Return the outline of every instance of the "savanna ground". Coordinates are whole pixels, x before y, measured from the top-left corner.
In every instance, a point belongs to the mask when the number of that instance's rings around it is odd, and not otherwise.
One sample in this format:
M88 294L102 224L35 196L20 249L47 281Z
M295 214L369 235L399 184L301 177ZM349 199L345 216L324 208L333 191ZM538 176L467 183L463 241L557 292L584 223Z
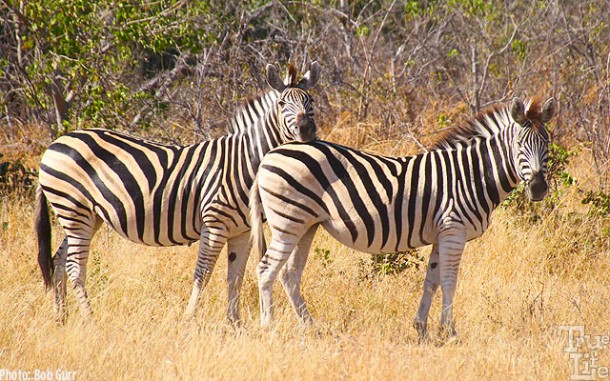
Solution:
M433 1L161 1L151 3L41 0L37 2L0 1L0 275L0 381L23 372L50 371L52 381L75 371L77 380L254 379L500 379L567 380L576 373L597 370L596 378L605 379L610 362L610 151L610 4L607 0L510 2L469 0ZM518 191L493 214L491 227L482 237L468 243L461 264L454 309L459 339L445 345L439 337L440 291L430 313L431 343L419 345L412 321L419 303L429 248L383 261L344 248L322 231L316 236L303 279L303 293L316 322L309 328L300 328L278 283L276 290L276 323L271 330L259 329L258 296L253 257L249 262L242 294L243 325L238 329L226 323L226 252L222 254L193 322L181 319L191 290L197 247L150 248L125 241L105 227L95 237L89 262L87 286L95 318L87 323L81 319L72 292L68 290L68 318L65 325L56 324L51 293L45 293L36 260L37 249L33 226L33 195L40 156L55 137L73 129L95 127L118 129L167 142L187 144L223 134L225 122L239 100L264 89L263 66L294 61L301 69L313 58L322 65L321 83L312 91L321 138L389 156L418 153L436 139L437 133L490 105L507 102L514 96L556 97L559 114L548 124L553 136L551 192L545 201L533 205ZM568 333L560 326L583 326L584 333L603 340L598 349L582 343L570 355ZM55 223L52 239L57 246L63 236Z

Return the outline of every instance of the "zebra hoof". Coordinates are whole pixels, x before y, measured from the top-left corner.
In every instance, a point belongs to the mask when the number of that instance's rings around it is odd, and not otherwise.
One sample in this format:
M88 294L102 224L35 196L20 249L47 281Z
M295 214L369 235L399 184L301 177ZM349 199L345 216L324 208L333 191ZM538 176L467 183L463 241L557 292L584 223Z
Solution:
M414 320L413 326L416 330L417 331L419 340L418 339L419 344L423 344L427 342L428 342L429 339L427 329L427 322L422 321L418 320Z
M439 338L438 346L444 346L459 343L459 339L457 333L453 324L449 324L441 327Z

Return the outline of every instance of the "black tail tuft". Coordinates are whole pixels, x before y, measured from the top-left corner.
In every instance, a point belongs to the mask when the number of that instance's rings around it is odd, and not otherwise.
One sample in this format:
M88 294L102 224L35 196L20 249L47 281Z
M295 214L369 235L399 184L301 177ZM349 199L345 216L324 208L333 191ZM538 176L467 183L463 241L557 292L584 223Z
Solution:
M52 285L53 263L51 252L51 229L48 206L46 197L40 186L38 186L36 193L35 227L38 240L38 261L41 271L46 289L50 289Z

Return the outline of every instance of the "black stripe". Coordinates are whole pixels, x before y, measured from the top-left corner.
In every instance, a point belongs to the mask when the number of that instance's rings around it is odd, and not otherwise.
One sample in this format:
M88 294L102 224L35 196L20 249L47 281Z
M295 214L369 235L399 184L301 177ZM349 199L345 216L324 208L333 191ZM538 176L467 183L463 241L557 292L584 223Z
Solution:
M433 161L432 163L433 167L432 171L436 171L437 175L436 192L434 199L434 204L433 215L435 218L441 215L440 211L443 197L444 181L442 170L442 159L438 153L439 151L430 151L430 157Z
M157 180L157 175L152 162L145 152L147 151L156 155L159 160L162 156L166 159L166 152L156 147L152 149L143 144L138 140L123 134L111 133L109 131L103 134L98 134L100 138L108 143L117 147L132 156L140 169L144 174L147 180L149 192L152 192ZM141 147L134 147L124 142L124 138L139 145ZM122 140L118 140L116 136L120 136Z
M506 144L499 140L495 139L491 142L494 153L498 167L498 173L499 179L502 189L505 193L509 193L513 188L509 178L510 176L505 168L509 166L507 162L510 157L502 155L506 155L506 150L503 148Z
M451 156L455 151L444 150L439 152L441 155L446 168L446 172L442 174L444 187L445 185L444 191L447 195L447 199L453 199L457 202L456 196L453 192L454 178L455 173L454 172L455 169L452 164L451 160Z
M92 196L89 192L81 183L74 181L75 180L62 172L57 171L41 163L40 170L45 172L56 178L60 179L71 184L82 193L84 197L88 199L92 204L93 208L98 207L102 212L106 221L110 222L109 212L95 201ZM81 206L85 210L91 210L93 213L93 210L88 208L84 206L75 199L70 195L64 192L50 188L47 188L46 191L53 193Z
M265 187L261 185L258 187L267 193L271 194L274 198L279 198L282 202L295 206L300 209L308 213L314 217L318 217L318 215L310 208L305 205L302 204L293 199L284 196L271 190L271 189Z
M248 196L246 192L240 191L242 187L239 178L239 167L244 165L242 157L243 151L241 148L240 140L234 139L227 142L227 149L232 150L232 162L226 164L228 168L227 173L228 192L230 193L230 200L232 200L234 205L232 207L238 214L244 225L247 223L248 219L242 208L238 207L238 196L244 205L248 205ZM236 196L236 190L238 194Z
M162 162L160 163L163 169L163 175L159 182L158 187L153 196L153 221L154 237L155 243L159 246L164 246L161 242L160 238L161 232L161 223L162 219L170 217L162 215L162 206L164 198L164 192L173 184L169 181L176 168L178 161L178 156L174 156L171 163L167 162ZM172 230L168 224L168 230Z
M473 178L471 173L470 166L473 163L469 161L467 154L468 150L472 150L472 148L467 148L469 149L460 150L461 157L459 159L463 164L463 172L460 174L464 184L464 190L466 199L461 202L465 203L469 209L474 215L478 221L482 222L483 218L478 207L476 191L476 185L473 185L473 181L471 181ZM478 166L478 163L474 163L474 166Z
M491 146L491 150L494 151L494 140L488 140L480 146L486 151L482 155L484 170L484 175L486 187L487 192L494 207L498 205L500 201L499 194L496 185L496 179L493 170L494 163L492 161L491 155L489 151L488 144Z
M305 222L304 220L287 214L273 208L271 208L272 211L283 218L295 223L303 224Z
M344 165L335 155L341 151L332 152L327 145L318 145L319 150L324 154L333 171L342 183L349 194L349 198L354 207L367 232L368 246L369 248L371 246L375 236L374 225L374 221L358 191L353 179ZM360 168L361 172L358 172L358 168L354 167L362 181L362 176L368 176L367 170ZM337 194L336 204L342 204L347 200L340 200L340 198ZM346 218L350 218L349 217L346 211L345 214ZM369 179L369 184L373 182Z
M363 155L358 152L341 147L334 146L340 154L344 156L355 169L361 182L364 187L376 210L381 224L382 241L381 248L387 244L390 229L387 205L382 201L378 192L378 184L383 184L382 186L386 192L391 193L386 187L389 183L385 174L374 160L367 160L368 163L374 163L373 170L371 174L364 165L355 158L354 154L358 154L358 157L365 158L369 155ZM367 226L367 221L363 219L367 231L370 247L374 238L374 220L367 211L366 215L370 218L370 222ZM370 177L373 172L375 174L375 178ZM362 208L366 211L366 208L362 204ZM356 192L355 186L353 191ZM391 200L391 196L387 197Z
M222 216L231 220L231 221L235 226L239 226L239 225L235 219L229 214L219 208L212 206L211 206L207 209L211 211L212 211L218 215Z
M255 174L261 161L256 159L256 156L252 154L251 147L255 147L249 135L244 135L241 141L241 149L240 151L242 160L237 172L241 169L241 178L245 187L239 185L238 191L241 198L245 205L248 205L249 197L249 192L253 183L253 178L249 170L248 165L252 166Z
M111 152L99 145L98 141L88 134L80 134L79 138L88 146L96 157L104 162L108 168L114 172L120 179L128 195L133 203L137 234L140 241L143 240L145 225L145 214L144 197L138 181L132 174L125 164L118 159L115 153ZM128 227L127 218L124 202L113 194L114 198L111 202L116 211L118 205L114 203L120 204L120 208L124 216L121 220L121 225L124 233L128 236L127 227ZM96 185L104 195L104 198L108 199L102 190L107 186L101 180L100 182L104 188L100 187L96 181ZM87 161L82 155L80 159L74 158L82 169L84 167L80 161ZM95 172L95 168L89 164L91 171ZM141 164L143 165L150 162L146 161ZM149 170L155 170L150 166ZM132 151L134 147L129 147ZM107 188L109 193L111 188Z
M187 229L189 222L187 219L187 211L189 207L189 201L193 201L191 207L194 208L190 227L197 232L199 209L200 203L198 197L201 191L200 187L196 185L198 171L201 167L208 146L208 142L205 142L192 149L194 154L199 148L199 153L193 160L196 161L192 164L188 180L187 179L186 186L188 189L188 195L190 196L194 188L193 197L189 197L187 197L186 191L183 195L181 207L183 212L182 225L181 233L183 237L192 240L198 240L199 236L195 237L188 236ZM211 163L210 163L205 167L211 167Z
M341 199L326 176L319 162L306 153L298 151L280 149L275 152L279 152L284 156L290 157L303 163L308 168L310 172L317 180L322 187L330 196L339 213L340 217L350 232L352 238L352 242L356 241L358 237L358 232L356 227L343 206L343 202L348 200L341 200ZM340 179L345 176L345 168L342 167L340 163L335 162L334 165L333 170ZM324 154L321 148L322 144L316 144L315 147L317 148ZM334 163L328 163L332 166Z
M430 204L432 181L432 166L429 154L426 161L425 159L424 174L424 182L422 203L421 219L421 223L419 231L419 235L420 239L424 245L430 244L424 238L424 231L426 223L429 219L428 218L428 213ZM411 236L409 239L409 244L411 244Z
M167 201L168 205L167 214L167 222L168 238L171 243L175 245L180 244L179 238L186 238L186 209L181 208L177 208L180 200L188 200L190 195L190 189L189 184L181 184L183 178L189 175L190 170L189 165L192 162L195 149L189 147L179 152L175 159L176 163L180 162L182 157L185 156L182 164L173 180L172 187ZM173 228L177 211L180 213L178 221L180 224L181 237L175 237Z
M421 163L424 155L419 155L414 158L413 163L409 187L407 214L408 238L407 245L413 248L412 239L415 228L415 223L416 205L418 196L419 178ZM397 242L396 251L398 251L398 246L402 238L402 201L405 197L400 195L405 193L399 189L395 207L394 218L396 223L397 235ZM403 170L405 174L400 177L405 179L400 182L401 187L404 187L406 182L406 172L408 165L404 165ZM429 195L424 194L422 203L428 201Z
M64 205L60 204L54 204L53 206L57 211L57 209L70 212L70 213L75 214L78 216L86 218L90 218L92 214L84 214L79 212L72 207L68 207ZM77 204L79 208L84 209L88 209L84 207L84 205L73 199L72 198L72 202ZM46 187L42 187L45 191L46 192L48 188ZM55 192L51 191L49 192L53 193L58 194Z
M328 208L323 202L321 198L310 190L297 181L289 174L282 169L277 167L270 166L264 163L261 168L277 175L283 178L288 184L298 192L308 197L318 204L327 214L330 214Z
M482 145L480 141L479 141L476 146L472 148L473 177L477 181L474 181L476 196L478 203L484 211L484 216L490 214L490 209L486 201L485 196L486 193L484 187L484 178L481 172L482 159L479 153Z
M214 187L217 182L217 178L222 175L222 167L218 167L222 165L223 154L220 154L219 162L215 164L214 160L210 160L204 168L200 176L196 177L198 182L195 186L194 202L197 208L197 209L193 216L193 228L199 234L201 234L201 224L199 220L201 213L202 198L201 195L202 193L207 194L214 193L216 189L207 188L204 193L204 189L203 189L205 181L212 172L212 177L209 182L210 187ZM193 172L193 181L195 181L195 177L201 167L204 159L208 153L209 149L209 157L215 158L217 154L217 145L213 142L208 141L199 154L197 165L197 170Z

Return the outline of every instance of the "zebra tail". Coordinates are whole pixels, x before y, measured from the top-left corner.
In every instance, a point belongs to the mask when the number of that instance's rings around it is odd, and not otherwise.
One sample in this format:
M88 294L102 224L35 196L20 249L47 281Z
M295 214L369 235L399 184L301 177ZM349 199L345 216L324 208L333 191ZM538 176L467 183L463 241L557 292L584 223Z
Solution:
M263 212L259 189L258 186L258 179L256 177L252 186L249 199L250 207L251 238L254 253L259 253L259 259L262 258L266 251L266 243L263 228Z
M53 263L51 252L51 227L47 202L47 199L39 184L36 191L35 218L35 227L38 240L38 261L42 274L46 290L51 288L52 283Z

